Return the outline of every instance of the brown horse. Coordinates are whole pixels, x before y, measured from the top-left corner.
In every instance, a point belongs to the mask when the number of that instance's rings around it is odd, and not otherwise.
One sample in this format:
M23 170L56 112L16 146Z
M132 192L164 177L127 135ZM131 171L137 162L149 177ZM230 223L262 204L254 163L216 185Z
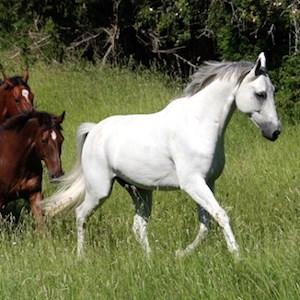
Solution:
M62 131L61 124L64 118L65 112L58 116L45 112L31 111L9 118L0 128L0 210L9 202L22 198L29 201L30 207L38 225L42 225L42 214L40 206L40 202L43 197L42 192L42 176L43 172L41 160L45 162L50 180L54 180L62 175L61 154L62 145L64 138L61 132Z
M3 81L0 86L0 124L4 123L6 119L12 116L19 114L24 111L29 111L33 109L33 99L34 97L32 93L30 88L27 83L29 78L29 74L28 71L24 71L23 77L19 76L10 77L10 78L3 74Z

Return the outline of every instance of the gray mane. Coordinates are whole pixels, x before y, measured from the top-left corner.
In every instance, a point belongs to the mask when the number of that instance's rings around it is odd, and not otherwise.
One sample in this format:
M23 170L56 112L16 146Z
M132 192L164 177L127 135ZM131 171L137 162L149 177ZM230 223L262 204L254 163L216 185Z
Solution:
M199 70L192 75L192 80L190 84L186 88L184 92L185 96L189 97L195 94L211 83L213 81L219 78L229 78L234 75L237 76L237 82L241 82L250 71L254 65L253 63L244 61L238 62L207 62L200 66Z

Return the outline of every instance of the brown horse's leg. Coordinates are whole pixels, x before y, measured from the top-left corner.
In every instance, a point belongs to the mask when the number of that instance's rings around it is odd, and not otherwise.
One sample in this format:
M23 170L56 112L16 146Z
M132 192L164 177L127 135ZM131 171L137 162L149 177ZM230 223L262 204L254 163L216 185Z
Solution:
M43 228L44 226L43 216L40 203L43 197L43 195L41 191L34 193L32 193L29 197L29 201L31 208L32 214L34 215L36 223L39 228Z
M3 198L0 198L0 218L1 220L3 216L2 215L3 210L5 207L5 203Z

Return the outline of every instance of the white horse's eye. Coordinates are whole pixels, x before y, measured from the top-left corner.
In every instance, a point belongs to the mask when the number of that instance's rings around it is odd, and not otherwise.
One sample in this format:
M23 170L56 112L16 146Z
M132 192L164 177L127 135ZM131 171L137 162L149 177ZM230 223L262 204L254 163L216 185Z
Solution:
M256 97L262 100L265 100L267 97L267 93L265 92L258 92L257 94L256 92Z

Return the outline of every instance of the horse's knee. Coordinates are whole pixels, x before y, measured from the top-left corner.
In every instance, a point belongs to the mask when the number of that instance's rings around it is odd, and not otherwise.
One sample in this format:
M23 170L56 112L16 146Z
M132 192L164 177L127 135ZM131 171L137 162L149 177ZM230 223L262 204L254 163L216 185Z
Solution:
M76 223L77 231L80 232L84 230L85 220L85 218L83 217L81 217L77 215L76 218Z

